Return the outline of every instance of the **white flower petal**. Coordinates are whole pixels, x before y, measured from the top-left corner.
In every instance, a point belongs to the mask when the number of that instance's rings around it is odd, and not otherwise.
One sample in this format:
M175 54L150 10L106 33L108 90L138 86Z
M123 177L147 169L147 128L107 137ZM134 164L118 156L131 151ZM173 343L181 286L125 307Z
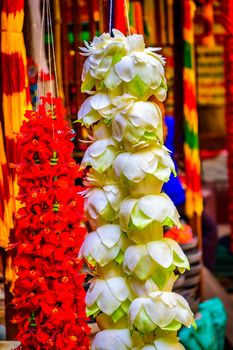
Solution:
M144 304L144 305L146 312L152 321L160 327L164 327L171 323L174 318L176 314L176 312L175 308L169 308L163 303L159 297L158 296L155 300L153 299L154 300L149 299L149 301L145 303Z
M144 298L138 298L134 299L130 306L128 315L129 319L129 323L132 324L133 324L137 316L140 311L141 307L143 307L143 304Z
M173 256L172 251L168 244L167 244L165 240L157 240L159 241L148 242L146 246L149 253L152 259L165 268L166 268L170 267L173 262Z
M118 113L115 117L112 124L112 128L113 138L117 140L119 143L122 140L124 132L126 128L127 123L127 119L120 113Z
M126 198L122 203L120 209L120 226L123 231L126 232L128 228L128 226L130 219L131 213L137 201L136 199L132 198Z
M106 282L108 285L110 289L113 294L118 300L122 302L126 300L129 297L130 291L125 279L122 277L116 277L106 280Z
M108 315L112 315L112 313L116 310L117 310L121 303L121 301L120 301L116 298L115 297L106 282L105 285L103 289L100 297L98 298L97 303L98 306L101 311Z
M104 80L104 82L107 88L110 89L114 89L120 85L122 81L120 77L117 74L115 70L115 67L111 67L109 71Z
M144 245L135 245L127 248L124 255L124 263L123 268L132 272L134 271L138 263L141 259L147 255L147 251Z
M82 104L78 113L78 118L79 120L84 118L90 111L91 113L92 108L91 107L90 101L92 97L88 97Z
M88 290L86 294L86 296L85 301L87 306L92 306L96 301L101 294L105 286L105 281L104 281L100 279L96 279L92 281Z
M181 343L179 343L178 339L174 333L174 335L167 334L169 335L163 336L165 337L160 337L154 341L155 347L156 350L185 350L185 349Z
M130 332L128 329L114 330L110 329L108 330L104 330L100 332L97 333L92 341L91 348L91 350L110 350L108 349L115 350L131 350L133 346L132 338L131 337Z
M90 104L93 109L97 110L105 108L109 106L110 105L110 101L108 95L105 93L97 93L91 97Z
M116 72L121 79L126 82L130 82L136 75L137 73L133 60L131 56L124 56L115 66L115 68Z
M100 238L104 245L108 248L112 248L119 240L121 236L121 231L119 225L109 224L97 228L97 230L96 230Z

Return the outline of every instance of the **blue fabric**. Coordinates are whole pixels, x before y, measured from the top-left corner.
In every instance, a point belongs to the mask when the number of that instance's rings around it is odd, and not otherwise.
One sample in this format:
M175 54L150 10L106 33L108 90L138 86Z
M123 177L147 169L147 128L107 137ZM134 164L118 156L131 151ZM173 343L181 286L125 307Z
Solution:
M181 343L183 344L186 350L223 350L224 348L225 333L226 323L226 312L222 302L219 298L214 298L199 304L199 310L200 318L196 319L197 328L195 331L193 327L189 328L184 328L180 331L179 335Z
M172 173L169 180L169 181L163 185L163 192L165 192L171 199L175 205L175 206L179 206L185 202L185 192L178 177L175 177ZM177 171L177 164L173 156L175 151L174 147L175 127L175 120L173 116L166 116L164 119L165 123L167 127L167 136L164 144L171 152L171 156L174 162L176 171Z

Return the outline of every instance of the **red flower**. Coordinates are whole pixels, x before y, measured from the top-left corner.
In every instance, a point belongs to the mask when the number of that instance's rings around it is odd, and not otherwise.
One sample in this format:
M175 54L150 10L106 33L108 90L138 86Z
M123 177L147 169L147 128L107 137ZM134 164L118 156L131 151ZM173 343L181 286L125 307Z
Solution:
M71 139L73 135L68 123L64 118L64 111L60 99L52 98L51 93L41 98L42 102L37 111L26 111L27 121L23 122L18 138L20 144L23 161L21 165L17 165L19 190L18 200L23 204L16 215L17 223L16 234L17 244L17 254L14 261L18 277L15 284L13 302L16 312L13 322L18 324L19 331L18 338L22 343L24 349L44 350L49 349L79 349L84 350L89 348L89 328L86 322L85 307L84 302L85 294L83 286L85 276L81 274L82 263L76 258L86 232L83 222L83 198L79 195L80 189L74 186L75 179L82 176L78 166L71 157L73 146ZM46 104L50 104L50 108L46 108Z

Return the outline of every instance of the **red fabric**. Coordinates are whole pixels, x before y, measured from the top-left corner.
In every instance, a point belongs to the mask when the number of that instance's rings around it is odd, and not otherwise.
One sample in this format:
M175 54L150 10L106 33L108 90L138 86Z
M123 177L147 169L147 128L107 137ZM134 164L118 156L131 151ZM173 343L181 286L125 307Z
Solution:
M14 289L14 304L16 312L13 322L18 324L19 333L17 337L22 343L24 349L51 350L77 349L84 350L89 349L89 328L86 322L85 307L84 303L85 293L83 287L84 275L80 273L83 264L76 258L87 229L80 224L83 219L83 198L78 194L81 189L74 185L75 179L82 175L78 166L72 158L73 145L71 141L73 134L69 126L69 122L64 119L64 111L60 99L51 99L51 94L42 100L37 112L31 111L26 112L27 121L24 121L18 136L22 157L22 163L16 166L19 176L19 191L18 198L22 204L16 215L17 222L16 231L16 257L13 262L17 268L17 278Z
M135 15L134 13L135 23L135 27L138 35L139 34L144 34L143 19L142 6L141 2L137 1L135 1L134 3L134 7Z
M188 189L192 188L192 192L197 194L200 193L200 183L199 174L200 176L198 169L192 164L192 160L190 160L186 158L185 161L185 165L186 173L188 174L192 174L192 176L186 176L186 185Z
M124 0L115 0L114 3L114 28L119 30L124 34L126 34L126 24L125 9Z
M226 128L228 155L228 166L229 188L229 220L231 227L231 250L233 253L233 4L232 0L222 0L223 12L223 23L225 26L226 31L225 38L224 48L225 48L224 54L224 58L225 64L224 63L225 71L226 102L225 113Z
M22 91L25 87L26 83L25 81L26 73L26 69L21 56L19 53L15 53L9 54L2 53L2 69L4 70L4 74L2 75L3 83L3 93L7 95L11 95L14 93Z
M3 2L2 11L8 13L6 14L14 13L23 9L24 7L24 0L4 0Z

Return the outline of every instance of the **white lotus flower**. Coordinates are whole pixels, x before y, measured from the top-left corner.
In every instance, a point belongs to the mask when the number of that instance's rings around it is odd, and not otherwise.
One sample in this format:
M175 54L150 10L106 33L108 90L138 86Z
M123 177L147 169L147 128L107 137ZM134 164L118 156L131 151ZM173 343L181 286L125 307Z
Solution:
M113 321L116 322L125 314L127 314L130 303L130 301L132 298L130 289L125 279L122 277L116 276L118 277L114 277L106 279L94 279L91 283L86 295L86 299L85 300L87 308L87 316L96 315L101 312L102 312L112 317Z
M159 55L145 48L144 52L135 51L124 57L115 65L115 70L119 78L125 83L127 83L127 91L133 95L140 97L145 96L150 90L159 100L163 101L166 97L166 81L164 77L164 59Z
M106 185L101 188L96 187L87 189L85 192L85 196L84 209L86 213L90 223L93 229L97 227L108 223L112 223L117 217L121 202L124 197L124 195L121 190L117 184L109 184L111 185Z
M128 245L128 241L124 233L122 233L118 225L105 225L98 228L93 232L89 233L86 237L80 249L79 257L83 256L87 262L94 266L98 263L102 266L104 266L114 260L121 263L123 258L123 254Z
M158 291L171 292L174 284L176 280L177 280L179 276L170 271L165 271L161 269L163 268L158 268L155 272L150 278L145 281L133 278L133 277L129 278L130 286L132 290L137 296L138 297L147 297L151 295L151 293L157 292Z
M100 92L98 93L93 95L87 98L82 104L78 113L78 119L87 127L98 121L102 118L106 118L107 121L113 113L113 108L115 108L111 103L110 99L107 93L105 92Z
M124 271L128 274L135 274L139 279L144 280L156 272L156 268L159 266L165 269L164 274L166 274L166 270L173 271L177 267L182 273L189 268L189 264L188 260L180 247L174 240L167 238L163 238L163 239L150 242L144 245L134 245L127 248L124 255L124 261L123 265Z
M82 55L88 56L85 62L83 67L82 78L83 83L82 88L82 92L91 90L98 81L106 78L112 65L123 57L127 51L125 37L121 32L117 30L113 30L114 34L114 38L111 37L109 33L104 33L99 37L94 37L93 42L89 45L86 41L85 44L86 47L79 49L82 51ZM98 83L97 86L98 89Z
M159 223L163 225L172 226L174 225L180 227L179 215L173 203L169 197L164 193L157 195L147 195L138 199L139 198L132 198L128 197L121 204L119 216L121 229L125 232L135 229L143 229L150 225L151 223L155 222Z
M111 168L107 169L104 173L100 173L92 168L91 167L85 178L83 182L86 187L102 187L108 185L118 185L114 170Z
M187 327L195 324L192 311L191 311L187 302L183 297L178 294L171 292L159 292L152 292L150 298L138 298L133 301L130 306L129 311L129 322L132 328L136 328L140 332L144 334L149 333L153 331L158 327L164 330L176 331L180 328L182 324Z
M156 145L147 147L131 153L132 152L121 153L115 158L114 163L114 168L116 175L118 178L123 175L125 178L132 182L141 182L149 173L155 177L159 180L165 182L169 180L171 172L175 173L174 164L166 149L158 144Z
M154 342L154 349L157 350L185 350L185 349L181 343L179 343L179 338L174 334L170 335L165 335L162 337L157 338ZM146 348L142 349L143 350L147 350Z
M89 92L95 86L97 91L101 89L105 86L111 90L119 86L122 82L127 85L128 92L135 96L143 97L147 92L148 97L153 94L162 102L166 97L166 83L164 75L164 61L163 57L154 52L159 50L155 48L145 48L143 36L136 34L126 37L117 30L113 30L114 36L112 39L109 34L102 34L99 38L95 37L93 41L90 45L85 42L85 48L81 48L82 54L87 57L83 67L82 79L83 83L81 88L82 92Z
M109 330L104 330L95 335L95 336L92 342L91 349L92 350L129 350L133 349L134 345L142 343L142 342L139 337L138 337L132 336L129 330L127 329L122 329L118 330L112 329L107 329Z
M145 344L144 346L140 347L137 346L131 350L185 350L185 349L181 343L179 343L179 339L174 332L170 332L162 335L156 336L156 340L152 343L154 344Z
M104 330L95 335L92 342L91 350L144 350L185 350L183 346L179 343L179 339L174 332L168 332L170 333L156 335L156 340L151 344L143 344L142 338L135 333L135 331L132 335L128 329L107 329L109 330Z
M133 144L137 143L143 138L147 140L155 140L159 139L162 144L163 140L162 119L161 111L155 103L139 101L134 103L126 115L121 111L113 118L112 125L113 137L119 142L123 140L123 137L127 141Z
M102 173L108 169L113 163L118 151L117 152L116 144L112 138L108 138L108 139L97 140L85 151L81 165L84 168L90 165L91 166L96 170L101 173Z

